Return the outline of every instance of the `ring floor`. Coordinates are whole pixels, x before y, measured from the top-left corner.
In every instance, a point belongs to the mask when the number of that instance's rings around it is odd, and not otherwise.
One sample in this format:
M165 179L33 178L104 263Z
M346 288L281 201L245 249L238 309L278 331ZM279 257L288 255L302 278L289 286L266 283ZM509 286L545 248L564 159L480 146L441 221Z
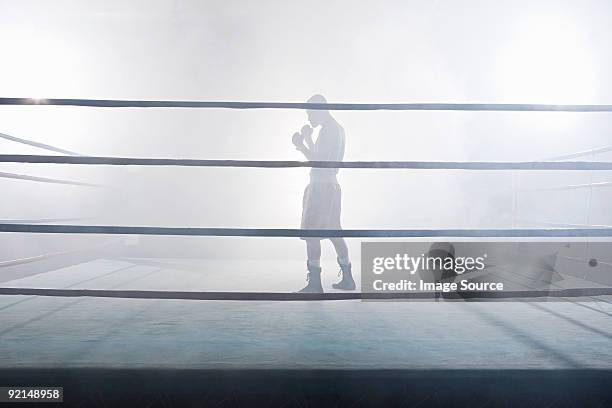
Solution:
M572 300L541 302L366 302L359 301L263 302L38 297L33 296L0 296L0 368L69 368L92 367L102 368L235 369L401 369L405 370L466 369L612 369L612 305L609 300L585 302ZM303 261L246 261L147 259L98 259L2 283L4 287L160 290L273 291L292 291L304 284ZM324 265L324 286L329 287L336 278L336 268L330 263Z

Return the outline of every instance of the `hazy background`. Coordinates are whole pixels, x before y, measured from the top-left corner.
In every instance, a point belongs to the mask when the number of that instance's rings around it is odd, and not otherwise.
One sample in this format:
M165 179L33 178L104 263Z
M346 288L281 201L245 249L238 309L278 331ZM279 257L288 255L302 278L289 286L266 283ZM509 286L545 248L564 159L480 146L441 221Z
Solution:
M330 102L391 102L612 103L612 2L608 1L303 1L0 1L0 96L8 97L279 101L304 101L313 93L323 93ZM1 219L95 217L83 223L124 225L299 228L302 192L308 180L308 169L127 168L98 166L28 165L1 164L0 171L105 184L106 188L79 187L0 179L0 215ZM110 109L30 106L0 108L0 132L91 155L225 159L302 160L291 144L291 134L306 122L306 114L300 110ZM345 160L536 160L612 143L612 114L437 112L333 112L348 134ZM341 170L344 228L511 228L512 173L503 172L418 171L412 170ZM167 256L294 258L303 256L303 243L296 239L256 239L141 237L133 253ZM612 189L596 189L589 202L588 190L521 194L517 207L520 218L558 223L612 224ZM97 238L0 234L0 257L8 259L78 246ZM532 172L516 175L519 187L547 187L612 179L610 172ZM42 150L0 140L2 153L49 154ZM360 240L349 241L355 256ZM612 160L611 154L596 156L597 160Z

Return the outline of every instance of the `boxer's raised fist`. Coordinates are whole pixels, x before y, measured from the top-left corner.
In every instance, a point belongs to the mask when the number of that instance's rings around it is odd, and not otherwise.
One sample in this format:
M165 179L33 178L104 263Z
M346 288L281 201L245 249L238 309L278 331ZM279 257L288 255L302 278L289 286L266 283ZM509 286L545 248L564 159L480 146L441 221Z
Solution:
M295 132L292 137L292 141L293 143L296 147L301 146L303 146L304 136L298 132Z
M312 135L313 131L312 127L307 124L303 126L301 130L301 134L305 137L309 137Z

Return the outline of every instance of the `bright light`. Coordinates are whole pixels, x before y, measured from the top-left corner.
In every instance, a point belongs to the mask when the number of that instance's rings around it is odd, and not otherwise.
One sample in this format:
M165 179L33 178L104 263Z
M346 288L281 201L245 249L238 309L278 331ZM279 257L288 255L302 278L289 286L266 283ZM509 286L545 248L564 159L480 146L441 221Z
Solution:
M500 95L503 101L519 103L585 104L592 103L595 91L595 67L589 45L578 28L572 21L550 17L529 19L519 26L517 34L500 56L499 61L499 73Z
M50 31L20 28L13 26L0 26L0 49L2 60L0 67L0 88L2 96L24 98L31 98L31 103L45 105L48 98L68 98L82 95L87 76L81 59L85 57L79 54L77 47L79 41L57 35ZM25 106L1 109L0 116L3 132L13 133L17 136L30 137L46 143L69 147L77 143L79 130L85 120L84 116L73 109L61 111L56 108L33 108ZM22 153L41 153L37 150L12 143L10 147L11 151ZM69 117L69 121L58 119Z
M3 61L0 71L2 75L0 79L0 86L5 94L20 97L29 97L42 102L45 97L63 97L76 94L82 84L78 57L66 42L47 34L21 31L23 32L14 32L0 38L0 45Z

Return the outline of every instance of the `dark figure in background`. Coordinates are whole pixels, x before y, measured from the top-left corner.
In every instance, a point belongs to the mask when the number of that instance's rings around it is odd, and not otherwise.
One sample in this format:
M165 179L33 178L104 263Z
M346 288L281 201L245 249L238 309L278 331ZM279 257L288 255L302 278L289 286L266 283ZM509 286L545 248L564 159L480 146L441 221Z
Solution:
M341 189L337 179L338 169L330 168L312 168L310 174L310 182L304 191L301 229L341 229L340 219L341 211ZM301 130L293 135L293 142L297 149L310 161L343 161L345 146L345 131L327 110L308 110L307 114L310 125L304 125ZM306 293L322 293L320 260L321 256L321 238L300 238L305 240L307 245L307 285L299 292ZM355 284L352 274L347 245L344 238L330 238L337 254L337 260L340 266L341 280L331 286L336 289L355 290ZM313 103L328 103L322 95L314 95L306 102ZM312 138L313 128L321 126L316 142Z

